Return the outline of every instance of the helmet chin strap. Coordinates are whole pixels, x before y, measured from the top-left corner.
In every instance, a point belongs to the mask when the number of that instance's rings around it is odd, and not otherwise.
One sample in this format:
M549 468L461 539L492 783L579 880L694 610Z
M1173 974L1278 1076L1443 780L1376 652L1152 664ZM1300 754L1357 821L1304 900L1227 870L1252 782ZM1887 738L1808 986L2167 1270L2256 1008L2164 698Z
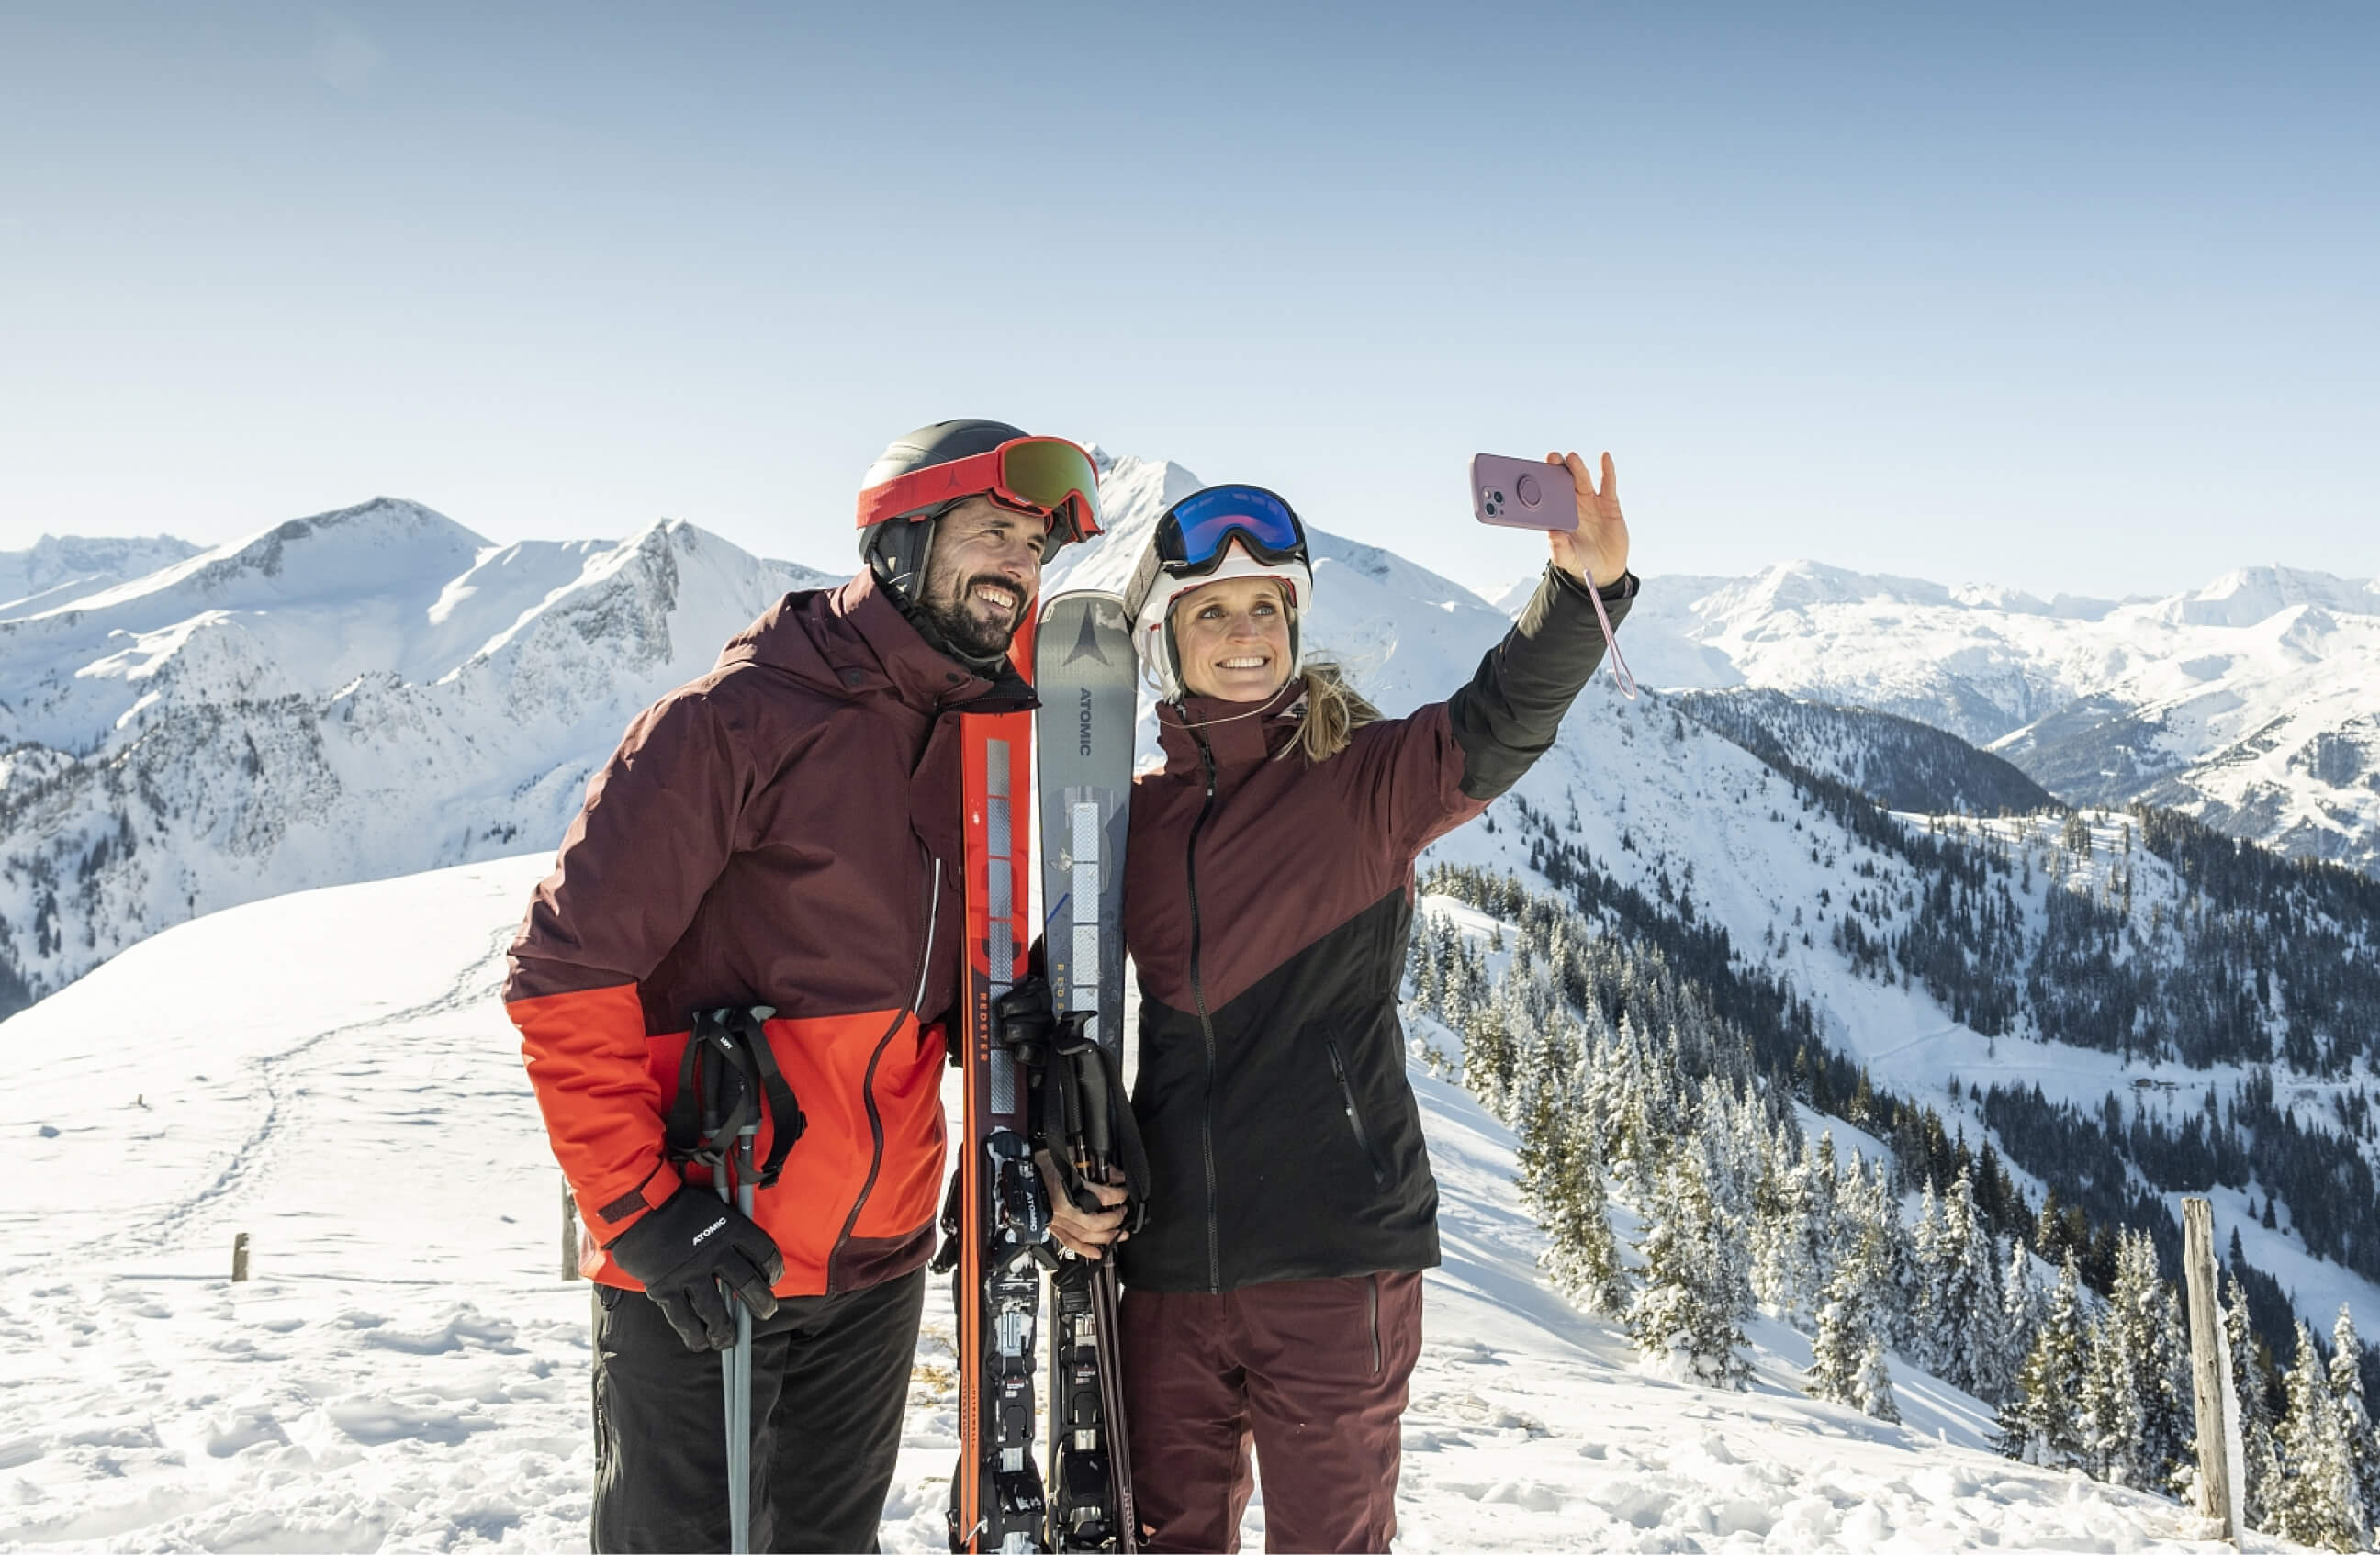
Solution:
M940 512L924 518L884 526L868 556L871 571L905 613L912 613L923 598L926 573L941 519Z

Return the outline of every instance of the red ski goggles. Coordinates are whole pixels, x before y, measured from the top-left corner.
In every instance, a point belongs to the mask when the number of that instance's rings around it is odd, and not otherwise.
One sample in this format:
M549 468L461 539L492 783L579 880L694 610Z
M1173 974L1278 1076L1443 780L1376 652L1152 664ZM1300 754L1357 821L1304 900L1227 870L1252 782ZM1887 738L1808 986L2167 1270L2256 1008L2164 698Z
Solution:
M1084 540L1101 533L1097 471L1087 451L1067 440L1044 437L1014 439L987 452L920 469L860 491L857 505L857 526L864 529L886 520L926 517L966 498L982 495L1011 510L1042 516L1050 521L1050 548Z

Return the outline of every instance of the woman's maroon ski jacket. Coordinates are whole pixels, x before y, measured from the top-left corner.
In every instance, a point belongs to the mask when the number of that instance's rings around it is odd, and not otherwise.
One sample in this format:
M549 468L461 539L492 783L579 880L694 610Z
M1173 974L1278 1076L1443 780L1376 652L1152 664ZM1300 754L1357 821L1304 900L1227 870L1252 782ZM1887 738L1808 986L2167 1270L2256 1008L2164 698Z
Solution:
M1446 701L1355 730L1348 749L1317 765L1291 747L1301 712L1296 681L1261 708L1196 697L1159 709L1166 767L1135 784L1123 920L1142 995L1134 1104L1153 1176L1145 1227L1121 1248L1121 1272L1133 1287L1170 1292L1222 1292L1258 1283L1424 1269L1438 1264L1437 1202L1396 1007L1412 915L1415 859L1427 843L1480 814L1550 746L1565 711L1601 659L1606 642L1585 586L1550 568L1538 591L1470 681ZM1630 575L1603 593L1615 623L1637 589Z

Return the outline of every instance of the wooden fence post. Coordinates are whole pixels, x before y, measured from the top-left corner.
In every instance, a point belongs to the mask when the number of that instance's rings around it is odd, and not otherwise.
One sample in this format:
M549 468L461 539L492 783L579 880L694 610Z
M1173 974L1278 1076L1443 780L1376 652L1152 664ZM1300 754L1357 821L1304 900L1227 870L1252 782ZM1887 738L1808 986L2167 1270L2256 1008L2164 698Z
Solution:
M243 1231L236 1234L233 1247L231 1280L234 1284L249 1280L249 1234Z
M563 1281L569 1282L581 1278L579 1268L580 1228L574 1197L565 1177L562 1186L561 1269Z
M2211 1204L2205 1198L2185 1198L2182 1202L2185 1242L2183 1263L2188 1293L2192 1387L2197 1431L2200 1511L2221 1525L2222 1537L2238 1546L2243 1526L2244 1473L2230 1446L2239 1438L2238 1404L2219 1305Z

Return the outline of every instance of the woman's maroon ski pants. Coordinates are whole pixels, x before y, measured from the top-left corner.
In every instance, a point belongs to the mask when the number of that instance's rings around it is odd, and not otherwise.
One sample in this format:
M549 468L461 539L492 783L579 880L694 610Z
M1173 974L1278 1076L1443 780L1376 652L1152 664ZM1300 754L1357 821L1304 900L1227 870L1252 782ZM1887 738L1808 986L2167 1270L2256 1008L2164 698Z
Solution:
M1273 1551L1386 1551L1396 1530L1394 1501L1401 1464L1401 1419L1421 1340L1421 1274L1395 1272L1347 1278L1268 1283L1219 1295L1125 1292L1122 1311L1123 1379L1143 1550L1236 1551L1240 1520L1252 1490L1250 1446L1262 1474L1267 1549Z

